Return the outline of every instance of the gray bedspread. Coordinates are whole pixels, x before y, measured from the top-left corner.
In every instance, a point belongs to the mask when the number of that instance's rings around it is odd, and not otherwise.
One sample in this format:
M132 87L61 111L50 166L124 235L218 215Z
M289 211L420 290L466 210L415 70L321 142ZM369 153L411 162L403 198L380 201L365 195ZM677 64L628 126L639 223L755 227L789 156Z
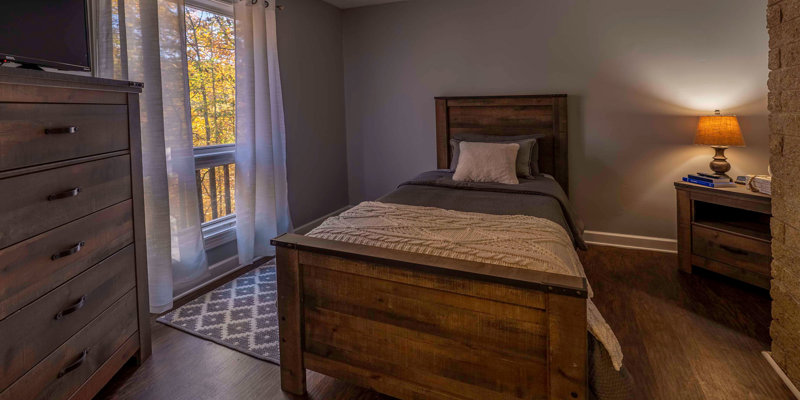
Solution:
M576 247L586 250L586 245L582 237L584 226L582 221L575 212L564 191L555 180L544 175L538 175L531 179L520 179L520 185L489 183L459 182L452 180L452 172L445 170L436 170L422 173L413 179L403 183L394 191L378 199L377 201L398 204L435 207L452 210L500 215L526 215L548 219L563 226L570 235Z

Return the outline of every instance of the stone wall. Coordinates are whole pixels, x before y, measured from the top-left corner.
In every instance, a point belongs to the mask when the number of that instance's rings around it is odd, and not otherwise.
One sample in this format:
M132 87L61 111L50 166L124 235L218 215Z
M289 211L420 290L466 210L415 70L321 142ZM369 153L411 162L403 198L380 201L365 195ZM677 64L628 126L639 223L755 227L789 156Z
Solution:
M772 340L772 357L796 385L800 387L800 0L768 0L767 22L769 34L769 93L771 166L773 175L773 211L772 228L773 236L772 293L773 303L772 307L773 321L770 329Z

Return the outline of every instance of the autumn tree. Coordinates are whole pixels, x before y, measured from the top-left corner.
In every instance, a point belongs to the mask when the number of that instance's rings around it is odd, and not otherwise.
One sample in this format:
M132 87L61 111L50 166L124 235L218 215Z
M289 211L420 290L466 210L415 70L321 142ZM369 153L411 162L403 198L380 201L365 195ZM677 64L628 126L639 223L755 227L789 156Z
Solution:
M234 23L232 18L187 6L185 16L189 90L193 143L195 147L235 143L235 58ZM199 199L202 209L201 213L203 221L208 221L234 212L233 196L234 168L230 165L198 170Z

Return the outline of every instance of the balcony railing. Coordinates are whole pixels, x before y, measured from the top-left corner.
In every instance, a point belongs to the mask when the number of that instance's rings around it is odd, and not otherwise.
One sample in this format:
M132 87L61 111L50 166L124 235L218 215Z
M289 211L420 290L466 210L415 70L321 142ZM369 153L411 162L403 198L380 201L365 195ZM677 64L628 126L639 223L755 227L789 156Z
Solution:
M199 212L203 228L203 232L207 248L235 239L235 171L234 154L235 148L232 144L194 148Z

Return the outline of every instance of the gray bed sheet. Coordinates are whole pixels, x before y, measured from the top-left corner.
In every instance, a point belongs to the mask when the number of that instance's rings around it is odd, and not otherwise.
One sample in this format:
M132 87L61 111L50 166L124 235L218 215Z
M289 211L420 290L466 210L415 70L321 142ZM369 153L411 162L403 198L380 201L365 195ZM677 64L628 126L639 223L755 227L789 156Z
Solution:
M452 210L468 212L475 212L498 215L526 215L548 219L564 227L578 249L587 249L582 236L584 228L582 220L578 216L563 190L555 180L545 175L538 175L531 179L520 179L520 185L488 183L460 182L451 180L453 173L447 170L436 170L422 173L413 179L403 183L394 191L378 199L377 201L398 204L435 207Z

